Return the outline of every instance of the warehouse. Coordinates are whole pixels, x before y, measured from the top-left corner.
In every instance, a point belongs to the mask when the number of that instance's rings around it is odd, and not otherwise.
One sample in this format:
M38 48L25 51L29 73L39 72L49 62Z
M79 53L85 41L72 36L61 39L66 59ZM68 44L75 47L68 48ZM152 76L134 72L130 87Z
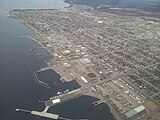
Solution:
M127 119L128 120L134 120L138 118L139 117L140 117L146 113L146 108L142 105L139 106L130 111L126 113L125 114L125 115Z
M79 60L79 61L84 65L91 63L91 61L87 58L83 58Z

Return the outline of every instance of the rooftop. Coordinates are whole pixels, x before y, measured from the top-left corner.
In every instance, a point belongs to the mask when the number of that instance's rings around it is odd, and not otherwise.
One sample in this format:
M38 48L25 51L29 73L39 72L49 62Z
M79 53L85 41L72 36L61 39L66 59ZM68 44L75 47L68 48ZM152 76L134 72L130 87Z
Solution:
M127 118L130 118L139 113L143 111L144 109L145 111L145 107L142 105L139 106L130 111L126 113L125 114Z
M87 58L83 58L79 60L81 63L85 65L86 64L88 64L92 62Z

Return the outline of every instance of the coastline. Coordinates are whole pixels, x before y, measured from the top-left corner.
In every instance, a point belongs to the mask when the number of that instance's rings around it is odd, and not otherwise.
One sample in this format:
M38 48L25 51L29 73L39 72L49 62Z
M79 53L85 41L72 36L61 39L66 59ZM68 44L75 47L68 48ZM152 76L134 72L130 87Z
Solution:
M19 18L19 19L15 17L15 16L10 14L10 10L7 15L7 17L10 17L17 20L24 25L28 27L32 30L33 30L33 32L38 34L44 38L44 39L48 39L46 38L41 34L43 33L41 33L35 28L27 23L23 20ZM109 109L110 113L111 115L112 113L112 117L113 116L115 120L120 120L119 116L117 115L114 109L110 104L108 101L103 103L106 104ZM30 37L32 36L27 36L27 37L35 42L43 48L50 53L44 45L40 42L34 38ZM100 98L91 95L87 95L87 96L92 97L98 99ZM53 57L53 56L51 53L50 55ZM46 63L46 67L49 67L47 65ZM58 74L54 69L53 70ZM84 96L86 95L84 94L83 94Z
M46 38L41 34L43 33L41 33L32 26L27 23L23 20L22 19L18 19L14 16L10 14L10 11L9 11L6 16L9 17L10 17L17 20L24 25L30 28L32 28L30 29L34 31L33 32L38 34L44 38ZM40 45L40 46L46 50L45 46L41 43L35 39L30 36L27 37ZM20 36L19 35L19 37L20 37Z
M75 4L79 5L80 4L90 6L94 8L96 8L102 6L110 6L112 8L124 8L135 9L144 11L149 12L156 13L160 13L159 5L159 1L146 1L148 5L149 6L145 6L145 4L143 2L146 0L142 1L135 0L128 2L126 2L127 0L116 1L114 2L115 1L104 0L98 1L94 0L90 1L82 0L76 0L72 1L72 3L71 2L70 0L64 0L64 2L70 4ZM133 3L130 3L131 2ZM152 5L149 5L150 4Z
M39 11L39 9L34 9L38 11L32 13L26 11L29 9L18 9L10 13L4 12L0 17L2 16L2 25L1 29L2 37L2 49L3 47L3 35L7 35L5 42L10 44L6 46L12 49L18 54L10 59L10 60L18 65L15 71L21 70L17 73L23 78L25 76L22 71L29 67L29 72L30 71L44 67L52 67L57 74L64 76L64 80L59 79L63 82L71 79L66 79L64 73L73 73L71 77L76 81L83 86L83 81L81 82L80 77L74 77L76 70L78 70L76 75L84 76L89 82L85 86L91 83L87 75L89 70L98 74L97 67L103 67L109 69L112 67L120 69L116 72L112 69L114 74L115 73L119 74L119 71L123 71L123 67L127 66L131 69L124 69L126 74L127 71L132 74L120 77L122 79L113 80L110 82L104 82L104 84L98 84L98 88L94 95L87 95L93 97L98 98L97 93L102 97L104 91L104 98L106 94L111 95L111 99L107 98L105 103L110 109L107 116L113 115L116 120L122 120L122 114L124 115L134 107L136 107L142 103L148 112L141 116L143 120L149 116L153 117L158 116L158 110L159 104L153 104L158 102L160 95L158 91L160 91L158 84L154 84L153 82L158 82L155 78L156 70L160 70L158 61L159 57L158 50L159 26L160 20L152 14L148 12L144 13L140 11L136 11L128 9L125 10L121 8L109 8L102 6L94 10L99 10L98 14L91 14L96 17L98 15L98 19L89 19L88 21L76 15L76 14L71 17L72 22L66 20L68 15L65 14L65 11L60 11L63 19L58 19L60 16L52 15L52 11L43 11L47 14L42 15ZM80 47L75 46L73 42L77 43L76 45L80 45L85 47L90 51L85 54L92 53L87 56L96 66L85 71L85 74L81 74L83 72L83 65L81 69L77 64L78 69L73 69L67 68L68 64L74 67L74 57L71 61L72 56L62 54L63 50L74 50L70 53L75 53L74 49L80 49ZM117 100L115 92L111 93L108 93L110 86L106 86L105 83L111 86L112 90L124 94L121 96L128 100L125 102L131 101L131 105L130 103L126 105L122 102ZM134 98L130 98L133 96L126 95L123 89L120 90L120 88L117 84L123 85L128 90L129 90L141 99L134 102ZM91 29L85 31L83 27L76 26L81 19L89 25L93 23ZM136 74L140 78L135 86L133 83L137 79L133 80L131 77ZM74 26L83 30L75 33ZM66 60L66 68L63 67L62 60ZM106 39L100 40L96 38L101 35ZM17 56L21 57L22 61L17 62ZM27 60L32 61L28 64L22 64ZM17 106L22 102L18 101L13 104ZM104 17L100 16L105 12L109 12ZM91 12L81 12L87 16ZM49 25L48 27L44 28L43 22ZM2 63L8 63L8 57L6 61L2 59ZM153 81L149 80L149 76L153 76ZM72 45L73 47L68 48L67 43ZM91 35L96 36L91 38L93 42L89 39ZM5 52L6 56L10 56L10 53ZM81 31L85 36L79 36ZM12 75L18 75L12 70ZM36 89L35 85L40 86L34 83L34 88L30 90ZM48 94L51 92L46 92L42 97ZM143 72L146 72L147 77L144 76ZM157 113L153 111L157 107ZM58 59L49 58L53 56ZM28 76L31 75L31 79L34 77L29 73ZM8 112L9 108L6 112L4 109L4 114ZM104 28L108 25L111 28ZM79 58L75 61L79 63ZM7 88L12 88L9 84ZM142 89L142 85L147 87ZM61 55L62 59L57 58ZM8 66L12 66L12 64L7 64ZM30 95L34 97L35 93ZM11 40L15 45L10 43ZM42 50L42 54L38 52ZM64 87L56 87L60 89ZM146 91L150 89L150 93ZM85 25L80 22L80 25ZM24 66L29 66L24 69ZM50 17L54 19L49 20ZM92 44L96 46L89 46ZM37 88L41 90L42 87ZM41 95L37 98L40 99ZM131 16L131 19L127 16ZM96 54L94 56L94 50ZM29 55L29 58L25 55ZM22 91L22 97L24 92ZM10 106L4 105L10 108ZM113 13L114 16L110 15ZM31 82L33 83L34 78ZM97 28L93 30L92 28ZM118 19L122 17L122 19ZM5 80L11 79L9 78ZM3 68L2 73L3 75Z

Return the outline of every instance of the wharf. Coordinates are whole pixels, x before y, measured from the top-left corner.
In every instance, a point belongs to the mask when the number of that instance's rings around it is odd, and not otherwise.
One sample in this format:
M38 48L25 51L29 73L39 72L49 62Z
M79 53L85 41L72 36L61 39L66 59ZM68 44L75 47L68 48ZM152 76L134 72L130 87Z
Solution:
M85 91L86 93L87 90L76 89L76 90L71 91L62 95L56 96L55 96L44 102L45 104L45 106L47 106L51 107L56 105L70 100L73 99L77 98L83 95Z
M45 112L32 111L31 114L34 115L48 118L54 119L58 119L59 117L59 115L55 114L53 114Z

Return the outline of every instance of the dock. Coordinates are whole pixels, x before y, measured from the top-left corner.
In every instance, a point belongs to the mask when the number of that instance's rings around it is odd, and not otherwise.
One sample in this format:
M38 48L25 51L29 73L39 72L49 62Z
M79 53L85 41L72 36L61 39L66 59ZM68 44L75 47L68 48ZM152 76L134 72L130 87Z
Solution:
M94 107L95 106L100 105L100 104L105 103L106 100L102 99L103 100L99 100L92 103Z
M71 120L73 119L66 118L61 116L57 114L49 113L47 113L47 111L49 108L50 107L46 107L44 110L45 111L40 112L38 111L33 111L35 110L31 111L22 109L15 109L16 112L24 112L29 113L33 115L42 117L47 118L54 119L55 120L59 119L64 120ZM89 120L87 119L79 119L80 120ZM78 120L78 119L77 119L77 120Z
M83 95L84 91L85 93L86 91L80 89L76 89L76 90L71 91L61 95L57 96L55 96L46 101L45 102L45 106L47 106L51 107L56 105L70 100L73 99L77 98Z
M26 112L31 114L37 116L48 118L57 120L58 119L67 120L71 120L73 119L66 118L56 114L50 113L47 112L49 108L55 105L57 105L64 102L69 101L69 100L77 98L81 96L85 93L89 91L90 90L90 86L89 88L85 88L81 89L79 88L63 94L56 96L51 97L49 100L45 101L42 101L45 103L45 107L43 111L39 112L40 111L30 111L22 109L17 109L14 111L19 112ZM89 120L87 119L79 119L82 120Z
M52 70L52 67L44 67L39 70L36 72L43 72L48 70Z
M46 83L42 81L41 82L36 73L37 72L32 72L32 74L34 78L35 81L42 86L43 86L47 89L50 89L50 86Z
M34 115L48 118L54 119L58 119L59 117L59 115L55 114L53 114L45 112L31 111L31 114Z

